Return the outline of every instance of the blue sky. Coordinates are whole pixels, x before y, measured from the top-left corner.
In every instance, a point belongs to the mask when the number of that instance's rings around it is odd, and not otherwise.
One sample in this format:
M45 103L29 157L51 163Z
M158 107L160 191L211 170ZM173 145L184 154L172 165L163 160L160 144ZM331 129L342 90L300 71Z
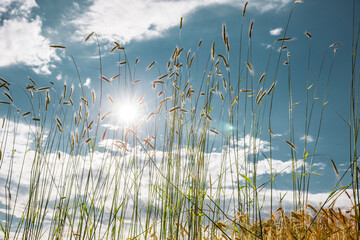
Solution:
M48 47L53 44L66 46L71 52L77 62L87 95L90 96L92 88L99 97L99 62L95 39L83 42L87 35L94 31L100 40L104 76L109 78L117 74L118 55L108 53L116 41L125 47L129 62L135 62L136 57L140 59L134 80L142 80L141 87L136 87L134 91L138 97L142 95L148 96L148 109L153 105L151 83L160 75L156 70L147 71L146 67L154 60L158 63L160 72L165 74L167 62L179 40L179 18L184 17L181 35L181 45L186 50L191 49L195 52L199 41L203 41L200 61L200 69L204 64L210 52L212 41L216 42L216 52L223 53L221 26L225 23L231 46L230 67L235 70L230 81L236 82L242 7L245 1L225 0L171 0L167 1L149 0L125 0L115 1L95 0L91 1L17 0L1 0L0 5L0 77L19 85L29 83L28 76L44 86L51 80L57 92L62 92L64 83L74 86L74 101L79 102L80 91L78 79L69 55L63 51ZM286 44L290 52L293 96L293 102L298 103L293 110L295 122L295 143L302 150L297 153L301 159L303 142L305 102L309 40L304 33L309 32L312 36L310 78L310 85L316 82L323 55L327 51L327 55L317 94L319 101L315 104L313 124L309 134L309 147L315 143L311 140L316 138L321 107L334 47L329 50L329 44L342 43L337 47L327 95L327 100L316 153L314 171L324 175L312 177L311 193L329 192L337 181L330 162L330 157L337 164L341 174L348 165L348 127L338 115L347 120L349 115L349 99L351 71L352 1L320 0L313 1L304 0L296 5L286 36L295 38ZM244 23L244 32L246 36L251 19L254 20L252 43L252 64L256 73L260 74L265 71L271 47L275 40L283 36L286 23L293 4L293 0L254 0L249 2ZM273 110L272 119L272 131L279 136L274 137L274 158L285 163L290 159L290 149L284 140L289 140L287 67L282 64L286 59L284 54L281 59L274 100L276 106ZM29 106L21 91L13 91L12 95L18 108L24 113ZM290 190L289 174L279 175L278 189ZM279 42L273 50L272 70L278 56ZM105 94L117 94L113 84L104 88ZM220 99L215 99L216 113L220 110ZM0 105L0 114L5 115L8 108ZM265 123L263 141L269 140ZM221 118L216 124L221 128ZM0 100L6 100L6 96L1 96ZM269 73L269 82L273 74ZM244 63L241 67L246 70Z

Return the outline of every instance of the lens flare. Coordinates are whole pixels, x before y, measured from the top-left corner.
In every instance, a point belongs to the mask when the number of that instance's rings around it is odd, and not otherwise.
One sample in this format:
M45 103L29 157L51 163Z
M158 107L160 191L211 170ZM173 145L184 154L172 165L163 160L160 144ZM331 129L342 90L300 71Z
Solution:
M124 124L134 124L138 119L140 114L139 113L140 109L138 104L127 101L122 101L124 102L120 102L115 105L115 110L118 121L119 120Z

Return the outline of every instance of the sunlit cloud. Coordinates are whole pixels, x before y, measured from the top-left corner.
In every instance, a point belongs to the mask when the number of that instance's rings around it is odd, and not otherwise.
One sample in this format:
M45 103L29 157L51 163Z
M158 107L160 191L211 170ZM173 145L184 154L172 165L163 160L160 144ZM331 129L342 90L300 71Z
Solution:
M7 0L0 3L0 16L6 13L8 15L12 18L5 18L2 25L0 27L0 51L2 56L0 60L0 67L7 67L13 65L25 65L30 67L35 73L47 75L51 74L51 68L56 67L51 62L60 60L53 49L49 48L50 40L46 38L42 35L42 19L38 16L31 18L30 15L31 10L37 6L36 2L32 0L20 1L11 1Z
M279 133L275 133L271 135L274 137L280 137L284 135Z
M120 126L115 124L102 124L101 126L110 130L116 130L120 128Z
M235 141L231 141L234 146L237 147L245 149L248 154L256 154L260 152L266 152L270 151L270 142L263 140L259 138L255 138L251 136L249 134L244 137L246 138L241 138L238 140L234 142Z
M136 1L127 0L117 1L94 0L92 5L82 14L73 18L71 22L77 30L76 35L79 40L83 40L85 36L94 31L103 39L111 41L116 40L122 43L127 43L133 40L140 40L162 36L168 29L179 25L180 17L186 17L193 17L194 12L202 8L214 5L232 5L242 10L245 1L225 0L191 0L169 1L142 0ZM279 10L288 4L291 0L256 0L251 2L247 5L249 10L254 10L261 13L272 10ZM119 14L119 8L124 10Z
M40 181L51 175L52 180L46 191L49 191L51 203L48 207L44 225L50 224L51 217L55 210L53 203L62 196L61 187L65 184L64 177L68 174L78 176L77 183L72 186L73 193L78 193L81 189L82 182L86 180L80 177L82 171L90 171L90 159L92 159L91 172L102 182L104 177L100 177L103 172L109 173L109 179L120 169L113 167L119 163L132 166L132 159L137 159L139 165L144 167L139 186L139 203L146 203L148 199L149 188L153 188L148 169L149 162L160 165L163 158L171 158L171 156L180 156L181 166L187 161L189 154L196 158L200 156L196 153L196 149L190 150L185 147L171 152L155 151L145 151L141 149L132 148L129 144L113 139L105 139L98 145L108 151L97 150L93 153L80 156L61 151L55 152L46 152L37 157L31 138L39 129L32 125L10 122L7 130L0 129L0 136L6 131L16 137L16 141L9 140L3 156L1 170L8 173L10 169L18 169L23 171L12 171L11 181L16 184L11 184L9 190L13 196L10 202L6 198L4 191L0 191L0 215L5 215L4 208L5 204L10 204L10 208L14 205L15 197L17 190L17 183L19 183L19 189L15 211L13 215L20 220L28 202L29 183L33 173L32 164L39 160L45 167L40 175ZM212 176L213 181L217 181L222 176L223 187L221 191L226 201L230 201L234 196L232 187L237 178L229 170L234 168L235 161L234 148L227 148L223 148L218 152L207 153L203 156L207 170L207 177ZM241 147L240 143L245 145L245 155L238 154L240 171L244 171L243 167L245 160L244 156L250 157L251 151L251 142L257 143L259 149L267 150L269 146L267 141L256 139L251 140L251 136L247 136L243 139L239 139L237 147ZM292 210L293 198L293 191L273 189L274 204L280 204L280 196L286 196L281 200L282 207L288 210ZM272 171L277 173L288 174L292 172L292 160L284 161L273 159ZM319 202L324 202L331 192L314 193L308 192L309 203L316 207ZM268 160L264 159L257 162L257 176L271 173ZM127 182L128 175L124 174L118 181L119 186L125 186L119 196L124 197L131 189L131 184ZM265 210L269 209L270 189L262 188L258 193L259 199L266 198L262 204ZM343 194L338 198L335 206L345 208L351 206L349 199ZM110 202L105 205L104 217L108 215L108 209L112 208ZM129 200L127 211L130 211L127 216L131 216L131 209L133 202ZM2 175L0 179L0 183L6 184L6 175ZM186 185L181 185L177 187L186 193ZM212 191L216 193L218 184L214 184ZM77 163L76 168L67 168L75 162ZM88 189L95 189L96 180L93 184ZM112 192L113 184L107 191ZM313 166L326 166L320 163ZM240 178L241 184L244 184L244 179ZM222 161L225 155L227 161ZM250 173L254 172L250 166ZM62 158L57 158L59 153ZM153 174L158 174L156 169ZM205 188L209 191L209 185ZM241 153L244 149L239 149ZM302 166L299 161L298 166ZM68 169L65 171L60 169ZM98 189L96 191L103 191Z

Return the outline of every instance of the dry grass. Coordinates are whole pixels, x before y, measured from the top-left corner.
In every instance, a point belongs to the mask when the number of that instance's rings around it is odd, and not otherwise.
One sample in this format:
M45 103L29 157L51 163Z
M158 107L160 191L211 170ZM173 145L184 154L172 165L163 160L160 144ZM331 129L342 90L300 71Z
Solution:
M215 227L212 225L207 225L202 228L202 239L210 239L217 240L228 239L229 235L233 240L250 239L306 239L310 240L327 239L341 240L356 239L356 223L353 208L344 212L340 208L336 209L333 207L319 210L308 204L308 208L304 211L300 210L296 212L286 213L281 207L277 209L270 219L259 222L255 224L251 221L248 214L242 215L238 212L235 218L231 221L230 220L217 222ZM186 229L186 223L181 223L180 226L180 239L188 239L189 232ZM150 239L160 239L153 229L149 229ZM227 237L222 231L226 232ZM314 218L315 214L318 217Z

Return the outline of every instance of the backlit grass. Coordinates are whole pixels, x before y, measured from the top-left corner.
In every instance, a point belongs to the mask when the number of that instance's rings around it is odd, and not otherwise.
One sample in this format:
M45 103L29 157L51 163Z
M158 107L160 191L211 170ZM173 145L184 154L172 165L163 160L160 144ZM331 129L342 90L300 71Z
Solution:
M341 176L334 161L330 160L338 181L324 202L312 205L309 198L310 180L315 173L313 167L327 101L327 90L331 83L332 70L336 67L337 42L327 47L315 81L310 81L312 34L304 32L308 42L306 84L304 91L304 145L300 147L295 142L294 110L297 104L293 98L291 69L298 67L292 64L291 53L286 43L294 39L287 34L296 5L296 0L285 24L284 34L274 42L269 53L265 72L257 72L252 57L252 30L257 27L252 20L248 27L243 24L246 17L246 3L241 14L240 43L231 43L225 24L222 30L222 42L211 43L211 49L204 49L201 40L193 52L183 48L181 42L182 18L179 27L179 40L167 63L143 63L128 56L124 47L115 41L109 54L118 56L117 67L109 77L103 70L102 46L96 33L89 34L84 41L95 41L99 56L99 89L86 89L76 59L66 46L52 45L71 59L80 90L65 84L62 90L55 89L53 82L40 82L29 77L25 84L1 78L0 90L3 94L0 104L5 113L1 128L0 162L1 176L6 180L2 195L6 201L2 220L0 238L10 239L357 239L360 232L357 140L359 128L357 50L359 32L356 23L353 24L352 80L349 92L350 120L344 120L348 125L350 142L347 170ZM289 136L279 138L272 128L277 94L286 95L288 99L288 119L284 119L284 125L288 125ZM291 163L278 169L279 163L273 159L276 138L287 145L291 158ZM275 184L278 176L285 173L291 178L292 192L279 197ZM150 83L137 79L135 68L146 68L148 72L159 76ZM277 91L280 70L286 74L288 92ZM335 208L336 200L342 197L352 202L347 209ZM291 197L293 206L283 206L284 197ZM232 44L239 44L240 53L232 53ZM266 165L268 179L259 178ZM26 96L27 102L16 98L20 93ZM140 94L141 86L146 88L145 94ZM314 142L309 141L310 134L315 136Z

